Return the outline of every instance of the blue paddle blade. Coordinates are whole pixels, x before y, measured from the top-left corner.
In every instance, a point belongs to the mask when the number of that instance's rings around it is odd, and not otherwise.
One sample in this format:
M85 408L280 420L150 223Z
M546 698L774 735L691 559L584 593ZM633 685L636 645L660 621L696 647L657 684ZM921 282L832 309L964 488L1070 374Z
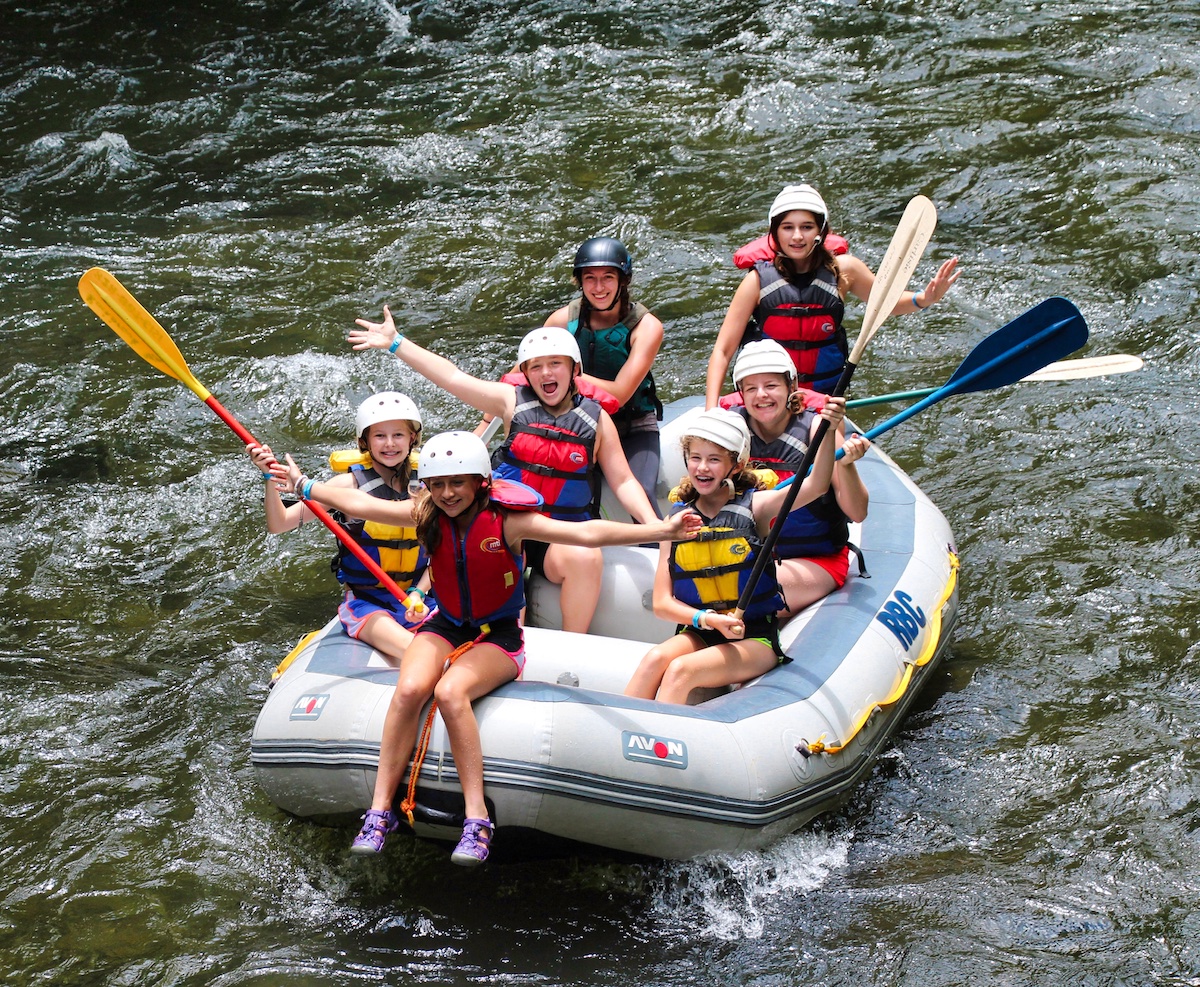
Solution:
M922 400L865 433L866 438L873 439L947 397L958 394L1007 386L1079 349L1089 337L1086 323L1076 307L1066 299L1055 297L1041 303L996 331L975 347L947 382Z
M973 349L942 388L952 393L965 393L1007 386L1079 349L1089 337L1086 322L1076 306L1064 297L1052 297L1035 306L992 333ZM1001 356L1006 358L977 377L973 374Z

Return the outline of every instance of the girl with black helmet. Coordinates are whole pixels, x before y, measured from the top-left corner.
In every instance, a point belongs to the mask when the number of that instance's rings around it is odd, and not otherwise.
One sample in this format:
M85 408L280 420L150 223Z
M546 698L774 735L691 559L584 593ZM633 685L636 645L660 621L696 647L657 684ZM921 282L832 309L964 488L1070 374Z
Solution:
M775 198L769 212L770 236L775 258L756 262L740 283L720 328L708 366L706 381L706 408L716 407L731 361L742 343L752 338L772 337L788 348L796 367L799 385L829 394L839 378L847 355L846 336L842 321L847 293L866 301L874 283L874 275L864 262L848 253L833 255L824 242L830 232L829 212L823 199L811 184L787 185ZM890 314L914 313L940 301L959 276L956 257L945 261L921 292L904 292Z
M663 340L663 324L640 303L630 299L629 287L633 266L629 252L621 242L611 237L594 237L585 241L576 252L572 276L582 295L548 317L545 324L565 328L575 336L579 344L584 378L613 394L621 408L612 416L628 463L656 512L660 456L658 421L662 416L662 406L657 396L651 368Z

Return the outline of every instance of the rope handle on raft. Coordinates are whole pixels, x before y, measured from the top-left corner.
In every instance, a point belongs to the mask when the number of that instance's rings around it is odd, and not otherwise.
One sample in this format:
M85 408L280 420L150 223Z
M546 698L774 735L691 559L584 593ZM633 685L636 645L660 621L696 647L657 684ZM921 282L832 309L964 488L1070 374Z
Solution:
M437 710L436 700L432 700L413 756L409 782L405 797L400 806L400 810L405 816L411 828L415 829L414 810L416 806L416 792L419 776L431 739L433 721ZM473 640L460 645L449 654L445 663L445 669L449 668L457 659L486 638L490 631L490 625L485 624L481 626L481 633Z

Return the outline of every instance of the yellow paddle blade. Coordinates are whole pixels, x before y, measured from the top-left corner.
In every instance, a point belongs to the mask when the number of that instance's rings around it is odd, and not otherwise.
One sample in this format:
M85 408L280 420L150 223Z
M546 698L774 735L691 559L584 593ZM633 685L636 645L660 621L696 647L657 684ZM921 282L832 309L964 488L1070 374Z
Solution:
M163 373L185 384L204 402L212 395L191 373L182 355L168 333L140 303L108 272L100 268L91 268L79 280L80 295L86 304L144 360Z
M936 207L925 195L917 195L910 200L878 269L868 300L860 332L849 360L857 364L868 342L893 309L912 275L936 226L937 218Z

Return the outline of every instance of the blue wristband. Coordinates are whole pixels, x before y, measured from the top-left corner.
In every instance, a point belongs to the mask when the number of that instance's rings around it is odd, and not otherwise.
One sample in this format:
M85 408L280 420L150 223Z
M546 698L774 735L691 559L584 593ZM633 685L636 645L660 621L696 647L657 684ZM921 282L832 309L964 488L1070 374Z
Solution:
M398 333L396 337L390 345L387 351L391 354L396 354L401 343L404 338L404 335Z
M268 472L262 472L262 478L267 481L274 479L273 474Z
M702 610L696 610L693 615L692 622L693 628L699 630L700 628L700 619L702 614Z
M311 500L311 491L315 481L306 478L305 481L301 484L300 495L303 500Z
M912 297L912 301L914 306L917 310L923 310L929 307L928 305L921 305L917 300L918 294L922 293L913 293Z

